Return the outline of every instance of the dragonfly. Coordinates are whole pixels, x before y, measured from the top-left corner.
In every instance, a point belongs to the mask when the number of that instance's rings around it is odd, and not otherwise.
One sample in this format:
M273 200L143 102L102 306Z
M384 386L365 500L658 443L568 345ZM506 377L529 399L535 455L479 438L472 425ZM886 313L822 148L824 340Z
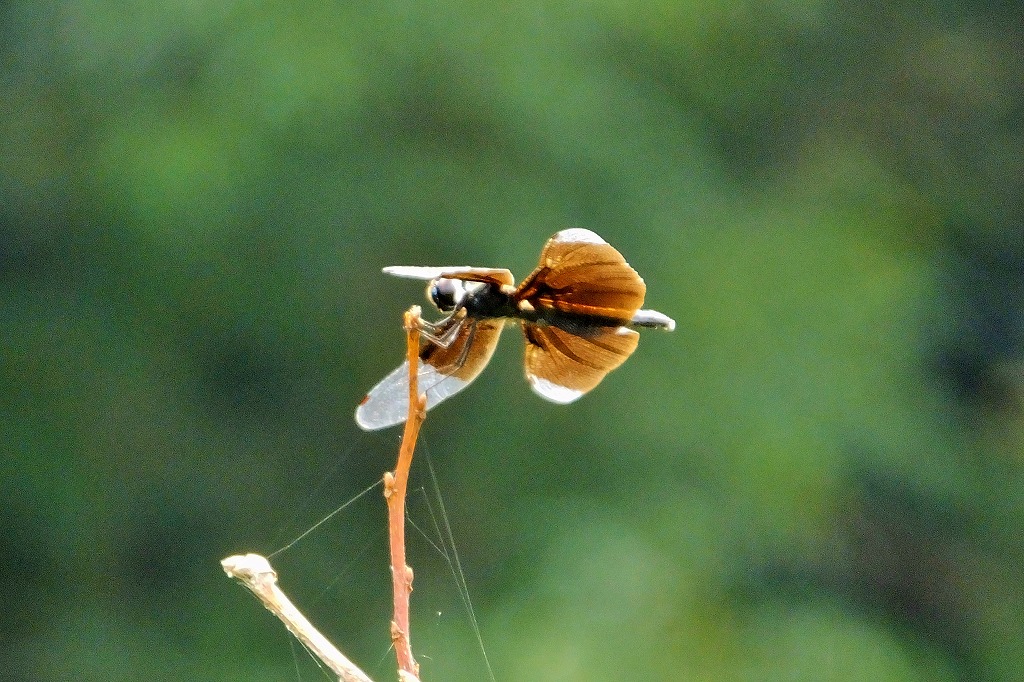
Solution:
M635 328L675 329L674 319L654 310L642 309L646 292L645 282L616 249L591 230L571 227L553 235L542 249L538 267L518 285L508 269L461 266L388 266L382 271L392 276L427 281L427 297L444 316L438 322L418 321L421 337L417 383L428 410L466 388L481 373L491 359L505 323L519 323L525 338L525 376L535 394L558 405L571 403L595 387L635 351L640 337ZM407 419L409 404L409 369L407 360L373 387L356 408L355 420L363 430L376 430L399 424Z

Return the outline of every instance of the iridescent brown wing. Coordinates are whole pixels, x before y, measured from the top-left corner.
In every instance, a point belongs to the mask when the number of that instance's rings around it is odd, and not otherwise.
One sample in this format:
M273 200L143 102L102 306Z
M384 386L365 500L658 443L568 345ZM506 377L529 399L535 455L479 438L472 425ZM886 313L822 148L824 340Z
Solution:
M427 340L421 344L417 377L419 391L426 394L428 410L465 388L480 374L494 353L503 325L501 320L479 320L467 317L463 314L450 322L460 327L456 337L446 349ZM407 419L409 403L408 360L382 380L370 391L357 408L355 418L358 425L365 430L375 430L402 423Z
M597 327L589 330L585 336L576 335L557 327L522 323L526 339L525 371L527 379L535 393L550 401L563 404L573 402L598 384L611 371L623 363L637 347L640 334L626 327Z
M558 232L549 240L542 251L538 268L521 283L514 295L518 301L527 301L536 309L552 309L561 312L592 316L627 323L643 305L646 288L643 280L618 251L593 232L582 228L574 228Z

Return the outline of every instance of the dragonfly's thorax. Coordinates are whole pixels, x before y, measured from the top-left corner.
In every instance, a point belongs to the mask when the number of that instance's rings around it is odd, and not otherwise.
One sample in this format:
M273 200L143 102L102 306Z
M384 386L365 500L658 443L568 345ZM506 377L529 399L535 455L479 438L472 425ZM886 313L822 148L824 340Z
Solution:
M503 318L516 316L516 310L512 294L505 290L497 284L481 282L466 282L467 295L463 299L461 304L466 310L468 316L479 318Z

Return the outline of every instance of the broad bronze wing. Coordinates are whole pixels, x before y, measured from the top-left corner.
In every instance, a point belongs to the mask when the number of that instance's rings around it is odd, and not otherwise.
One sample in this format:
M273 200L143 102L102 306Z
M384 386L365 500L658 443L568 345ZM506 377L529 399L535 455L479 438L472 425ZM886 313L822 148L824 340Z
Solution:
M517 300L526 300L535 308L544 308L580 315L588 315L624 323L630 321L643 304L646 290L644 281L619 252L592 231L580 228L559 231L549 240L542 251L538 268L521 283L515 294Z
M419 391L426 394L428 410L463 389L478 376L488 363L496 348L503 325L502 320L477 320L463 316L451 322L460 325L460 331L447 349L426 340L421 344L417 377ZM408 416L409 401L408 360L377 384L366 396L357 408L355 418L358 425L365 430L377 430L404 422Z
M579 336L554 326L522 323L526 341L525 364L526 377L535 393L552 402L564 404L574 401L593 388L611 371L623 363L637 347L640 334L626 327L594 327L584 336Z

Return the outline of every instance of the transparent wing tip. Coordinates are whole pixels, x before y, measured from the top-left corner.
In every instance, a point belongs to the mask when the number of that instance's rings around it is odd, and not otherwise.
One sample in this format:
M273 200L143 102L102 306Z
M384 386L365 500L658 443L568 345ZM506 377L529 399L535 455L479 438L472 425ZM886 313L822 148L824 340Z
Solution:
M637 311L634 315L631 321L633 325L642 327L657 328L663 329L669 331L673 331L676 325L675 321L671 318L655 310L642 310Z
M379 430L403 423L406 419L406 415L385 414L373 409L373 406L367 407L367 397L363 401L356 409L355 414L355 420L357 425L364 431L372 431Z

